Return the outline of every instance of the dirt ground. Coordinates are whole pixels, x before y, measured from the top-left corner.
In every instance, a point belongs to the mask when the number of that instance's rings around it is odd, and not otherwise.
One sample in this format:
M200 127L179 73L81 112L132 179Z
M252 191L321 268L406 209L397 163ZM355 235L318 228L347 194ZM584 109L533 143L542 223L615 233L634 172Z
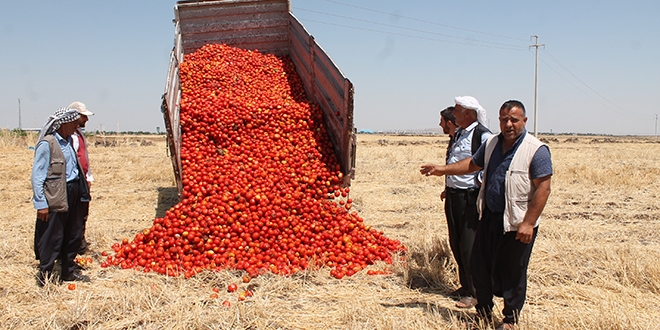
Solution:
M441 200L442 178L420 176L419 165L430 162L443 162L447 139L443 136L358 135L356 174L351 186L353 206L369 225L404 243L409 250L405 261L390 265L378 264L342 281L329 276L329 269L311 270L288 277L265 274L243 284L240 271L205 272L187 280L131 270L100 267L103 251L111 252L111 245L125 238L132 239L138 231L150 227L155 217L161 217L178 199L164 136L91 137L89 152L95 179L87 233L92 248L85 256L94 260L85 271L92 283L76 283L75 291L56 284L40 288L35 284L36 262L32 249L35 218L30 181L34 136L17 137L4 130L0 136L0 223L0 329L466 329L475 311L458 309L446 294L457 287L455 268L448 246L446 224ZM530 263L527 299L520 321L520 329L660 329L660 202L660 144L654 138L597 136L542 136L551 148L554 168L551 197L545 209ZM239 291L250 288L255 294L244 302L225 290L228 283L238 283ZM391 275L366 275L368 269L392 269ZM214 287L219 288L218 298L212 297ZM497 312L503 305L495 298ZM231 302L229 307L221 305L224 300Z

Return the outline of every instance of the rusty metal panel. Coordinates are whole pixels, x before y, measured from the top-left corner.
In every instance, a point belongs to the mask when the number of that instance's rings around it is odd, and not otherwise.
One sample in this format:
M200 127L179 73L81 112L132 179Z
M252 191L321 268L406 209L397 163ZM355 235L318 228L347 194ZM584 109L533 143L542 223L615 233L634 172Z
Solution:
M209 35L208 38L198 38L193 41L184 42L184 48L189 50L192 49L196 50L208 44L226 44L230 46L251 50L258 50L263 53L268 53L278 55L284 55L288 54L288 40L282 39L282 35L278 34L277 35L243 36L238 37L228 36L221 36L217 35Z
M289 5L287 0L259 1L241 0L243 1L228 1L178 2L176 8L181 25L181 32L184 42L184 53L190 53L202 46L209 43L223 43L236 47L281 55L288 54L286 50L288 46L288 15Z
M313 99L314 90L313 89L313 70L312 57L310 45L310 39L313 39L296 18L291 14L290 21L290 27L289 40L290 44L289 51L289 55L303 83L307 95Z
M335 146L339 152L343 172L348 175L354 171L354 165L351 164L350 153L350 139L353 133L352 108L353 110L352 95L352 83L348 80L334 63L318 44L314 43L314 67L315 71L314 76L316 96L320 104L324 104L326 112L326 124L330 127L335 139ZM350 103L346 101L349 95Z
M175 176L177 183L177 188L180 195L183 188L180 178L182 177L182 170L180 156L181 146L180 115L180 108L179 106L181 97L180 82L178 78L179 72L179 62L175 47L170 56L170 61L165 91L162 97L162 101L161 110L163 114L168 137L168 146Z
M354 175L355 134L353 124L353 85L343 74L337 66L293 14L291 14L290 55L303 81L307 93L311 100L319 104L324 113L324 120L328 129L328 133L340 162L343 171L346 176L346 184L350 184L350 180Z

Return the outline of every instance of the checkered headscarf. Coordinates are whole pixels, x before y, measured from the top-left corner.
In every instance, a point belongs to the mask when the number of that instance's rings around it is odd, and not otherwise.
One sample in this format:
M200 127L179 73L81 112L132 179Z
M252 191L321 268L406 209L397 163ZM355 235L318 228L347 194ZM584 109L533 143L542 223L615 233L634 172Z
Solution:
M54 132L61 127L61 125L75 121L79 119L80 115L76 109L63 108L59 108L54 114L49 117L47 122L42 128L40 132L38 137L37 142L41 141L45 135L50 134Z

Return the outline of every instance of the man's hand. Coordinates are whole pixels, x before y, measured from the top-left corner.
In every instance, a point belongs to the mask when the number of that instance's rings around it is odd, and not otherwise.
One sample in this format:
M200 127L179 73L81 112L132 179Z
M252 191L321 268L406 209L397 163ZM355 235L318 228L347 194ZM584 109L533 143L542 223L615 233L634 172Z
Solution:
M88 190L91 191L92 181L87 181L88 186Z
M444 201L446 197L446 190L442 192L440 196L442 202L443 201Z
M41 209L37 210L37 218L43 221L48 221L49 209L47 208L43 208L45 209Z
M534 225L523 222L520 225L517 232L516 239L522 242L522 243L529 244L531 241L533 237L534 231Z
M423 175L427 176L436 175L440 176L444 174L441 170L441 166L440 165L430 164L426 164L421 166L420 173Z

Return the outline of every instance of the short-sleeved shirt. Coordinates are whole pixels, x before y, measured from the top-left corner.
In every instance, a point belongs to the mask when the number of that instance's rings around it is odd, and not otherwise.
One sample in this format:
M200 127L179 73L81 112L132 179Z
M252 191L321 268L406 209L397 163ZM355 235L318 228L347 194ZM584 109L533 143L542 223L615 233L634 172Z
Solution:
M523 133L506 153L502 153L502 147L503 135L500 133L497 137L498 140L490 159L486 173L487 176L485 184L485 199L487 207L493 212L500 213L504 212L505 208L505 181L506 175L514 155L528 131L524 130ZM537 150L532 159L529 171L531 180L547 176L553 174L550 150L545 144ZM478 166L483 168L485 161L485 155L486 145L484 142L472 158L473 163Z
M447 160L447 164L451 164L467 158L472 157L472 137L479 122L476 121L464 129L460 128L455 132L454 143L450 147L450 151ZM449 188L464 189L478 188L480 183L478 176L479 176L480 170L473 173L462 175L451 175L446 177L446 183ZM481 136L482 146L491 135L491 132L484 132Z

